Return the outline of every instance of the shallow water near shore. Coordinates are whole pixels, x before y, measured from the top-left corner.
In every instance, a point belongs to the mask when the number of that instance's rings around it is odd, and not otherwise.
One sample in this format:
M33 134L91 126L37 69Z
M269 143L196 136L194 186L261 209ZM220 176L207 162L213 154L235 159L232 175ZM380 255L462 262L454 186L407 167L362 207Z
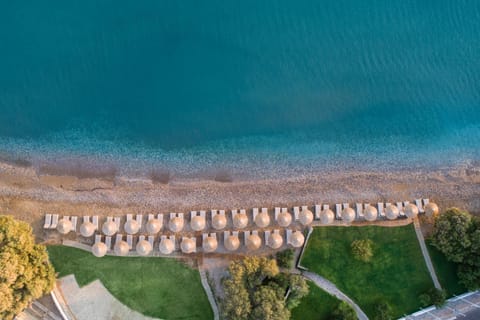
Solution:
M81 1L65 2L54 0L47 5L38 3L0 3L0 38L3 45L0 57L0 157L25 165L30 162L39 169L66 168L66 172L88 170L103 173L147 176L153 170L172 172L178 177L209 177L224 171L235 177L254 178L309 174L314 171L347 167L378 169L445 166L480 160L480 40L480 3L467 1L396 1L392 2L370 1L360 4L352 0L338 1L333 4L311 1L265 3L224 1L206 4L189 1L150 1L134 4L124 1Z

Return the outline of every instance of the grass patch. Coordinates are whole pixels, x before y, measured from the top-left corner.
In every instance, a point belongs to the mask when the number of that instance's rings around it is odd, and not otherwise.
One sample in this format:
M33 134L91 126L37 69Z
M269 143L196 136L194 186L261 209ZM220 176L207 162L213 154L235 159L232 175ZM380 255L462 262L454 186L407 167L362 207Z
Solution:
M397 317L414 312L420 307L418 296L433 286L431 279L423 259L422 253L414 231L413 224L400 227L385 227L373 226L351 227L325 227L315 228L311 236L301 263L304 267L325 277L337 285L340 289L357 302L366 314L371 318L375 313L375 307L378 301L387 301L392 307L393 316ZM369 263L362 262L354 259L351 253L351 241L370 238L373 242L373 257Z
M334 310L340 302L337 298L329 294L314 284L313 282L309 281L309 294L303 298L298 306L292 310L291 317L292 320L326 320L331 319L331 315Z
M48 251L50 259L60 277L74 274L79 286L85 286L98 278L114 297L130 308L148 316L166 319L213 319L213 313L200 281L199 272L174 259L160 258L142 258L106 256L102 258L96 258L90 253L74 248L62 246L49 246Z
M433 246L430 241L426 241L428 250L438 278L442 287L447 291L447 297L451 297L454 295L458 295L464 293L468 291L465 287L459 284L459 279L457 275L457 264L446 259L445 255Z

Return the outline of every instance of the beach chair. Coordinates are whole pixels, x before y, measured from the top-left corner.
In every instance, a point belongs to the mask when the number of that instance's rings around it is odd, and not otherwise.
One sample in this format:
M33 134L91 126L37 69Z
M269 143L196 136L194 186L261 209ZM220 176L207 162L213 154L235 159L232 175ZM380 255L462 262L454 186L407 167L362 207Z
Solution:
M231 212L232 216L232 220L233 220L238 212L238 210L236 209L232 209Z
M197 211L191 211L190 214L190 219L193 219L196 215L197 217Z
M423 199L423 205L425 206L429 203L429 199Z
M201 217L205 217L206 215L206 211L205 210L201 210L199 214L200 214Z
M143 215L141 214L137 214L136 216L136 220L140 227L141 229L142 227L143 219Z
M219 214L221 215L225 215L225 210L219 210Z
M133 216L132 214L127 214L126 217L126 221L128 221L132 220Z
M178 213L177 216L182 219L184 219L184 213Z
M92 222L95 227L95 230L98 230L99 221L98 216L93 216L92 218Z
M420 199L416 199L415 202L416 205L419 210L420 213L424 213L425 212L423 207L422 204L422 200Z
M403 204L405 208L410 202L408 201L404 201Z
M323 206L323 210L327 210L331 207L327 204L324 204Z
M78 217L76 216L72 216L71 219L72 227L72 231L76 232L77 230L77 223Z
M50 229L55 229L57 226L59 218L59 215L57 214L53 214L52 217L52 222L50 226Z
M292 234L292 230L290 229L286 229L286 238L287 244L290 244L290 239Z
M385 217L384 206L383 202L379 202L378 204L377 202L377 207L379 216L381 217Z
M245 209L241 209L240 212L240 214L245 214L246 216L246 210Z
M130 251L133 247L133 236L129 234L127 234L127 241Z
M95 244L101 242L102 235L100 234L96 234L95 237L95 242L94 242Z
M51 225L52 219L52 215L50 214L46 214L45 217L45 222L43 228L45 229L49 229Z
M123 236L123 235L117 233L116 236L115 240L115 244L120 242L121 240L122 242Z
M363 204L361 203L356 203L356 210L357 218L358 218L362 217L362 219L364 215L363 214Z
M153 220L154 218L154 214L148 214L147 219L147 221Z
M264 236L265 242L263 243L267 244L270 237L270 233L271 234L269 230L265 230L267 231L264 231Z
M90 222L90 216L83 216L83 223Z
M341 214L342 208L340 204L337 204L335 205L336 209L336 219L341 220Z
M163 227L163 225L164 215L160 213L158 215L157 213L157 218L161 223Z
M320 219L321 207L321 205L320 204L316 204L314 208L315 219L318 220Z
M269 214L268 213L268 209L264 207L261 208L261 213Z
M107 250L110 251L111 249L111 236L106 236L105 239L105 243L107 247Z
M275 221L277 220L279 213L280 215L281 209L280 207L275 207L274 210L274 215Z
M152 247L153 249L154 247L154 237L155 236L152 235L148 236L148 241Z
M256 216L259 214L259 209L257 208L253 208L252 211L253 220L255 220Z
M247 244L248 237L250 236L250 231L245 231L243 232L244 236L244 243Z
M298 220L299 215L300 211L300 208L298 206L294 206L296 207L293 207L294 219L295 221Z
M403 206L402 202L396 202L396 205L399 211L399 216L403 216L401 217L405 216L405 214L403 210Z

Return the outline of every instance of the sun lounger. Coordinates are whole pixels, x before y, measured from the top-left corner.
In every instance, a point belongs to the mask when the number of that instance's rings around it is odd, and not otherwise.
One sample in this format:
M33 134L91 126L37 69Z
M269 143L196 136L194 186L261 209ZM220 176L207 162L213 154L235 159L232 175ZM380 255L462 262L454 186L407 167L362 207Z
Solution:
M111 236L106 236L105 239L105 243L107 247L107 250L111 250Z
M123 235L117 233L116 235L115 242L116 243L120 242L121 240L122 242L123 236Z
M154 237L155 236L152 235L148 236L148 241L152 247L153 249L154 245Z
M157 218L162 224L163 226L163 222L164 218L163 214L159 213L161 214L157 214Z
M396 202L397 207L399 211L399 215L401 216L405 216L405 214L403 210L403 206L402 202Z
M78 218L77 216L73 216L71 217L72 227L72 231L76 232L77 228L77 222Z
M261 212L264 213L268 214L268 209L264 207L262 209L261 207Z
M106 222L110 222L113 221L113 217L109 216L106 218Z
M317 220L320 219L321 206L320 204L316 204L314 208L315 219Z
M52 222L50 226L50 229L55 229L57 227L59 216L58 214L53 214L52 217Z
M265 244L267 244L270 237L270 232L271 231L267 230L265 231L264 232Z
M377 205L378 213L380 217L385 217L384 206L383 202L379 202Z
M45 222L43 228L45 229L49 229L51 225L52 219L52 215L50 214L46 214L45 217Z
M202 210L200 212L200 216L203 217L207 216L206 215L206 211Z
M358 218L362 217L363 219L363 204L361 203L356 203L356 210L357 218Z
M93 216L92 218L92 222L95 227L95 230L98 230L99 221L98 220L98 216Z
M154 219L154 214L148 214L147 219L147 221L149 221L153 219Z
M429 203L429 199L423 199L423 205L425 206Z
M298 218L300 210L298 206L294 207L293 206L294 220L298 220Z
M244 231L244 242L246 245L249 235L250 237L250 231Z
M290 238L292 234L292 230L290 229L286 229L286 238L287 244L290 244Z
M219 210L219 214L221 215L225 215L225 210Z
M260 213L259 212L258 208L253 208L252 211L253 218L255 221L256 216Z
M280 215L281 209L280 207L275 207L274 210L274 215L275 221L277 220L279 213Z
M133 216L132 214L127 214L126 217L126 221L128 221L132 220Z
M342 208L340 204L337 204L335 205L336 209L336 219L340 220L341 218L341 214Z
M240 214L245 214L246 216L246 210L245 209L241 209L240 212Z
M197 211L191 211L190 213L190 217L191 219L196 216L197 216Z
M238 212L238 210L236 209L232 209L231 212L232 216L232 220L233 220Z
M323 210L328 210L330 208L328 204L324 204L323 206Z
M129 234L127 236L127 242L131 251L132 247L133 249L133 236Z
M143 219L143 215L141 214L137 214L136 216L136 220L137 222L140 226L140 228L142 227Z
M420 199L416 199L415 202L416 205L419 210L420 213L424 213L424 209L422 204L422 200Z
M83 223L90 222L90 216L83 216Z
M182 219L184 218L184 213L178 213L177 216Z
M408 201L404 201L403 204L405 208L410 202Z
M288 208L283 207L282 209L281 207L281 213L287 213L288 212Z
M102 238L101 234L96 234L95 237L95 242L94 242L95 244L101 242L101 238Z

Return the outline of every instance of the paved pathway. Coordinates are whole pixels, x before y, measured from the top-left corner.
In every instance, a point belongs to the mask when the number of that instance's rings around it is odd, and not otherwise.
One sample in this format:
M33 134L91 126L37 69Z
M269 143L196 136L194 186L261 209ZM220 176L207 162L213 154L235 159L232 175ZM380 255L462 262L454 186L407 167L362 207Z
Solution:
M205 270L201 267L199 269L201 280L202 286L203 286L206 293L214 314L214 320L219 320L219 313L217 305L207 278Z
M366 315L354 301L341 291L331 282L326 279L315 273L305 271L301 273L307 278L311 280L318 286L330 294L335 296L341 300L346 302L354 309L357 315L358 319L363 320L368 320L368 317Z
M439 282L436 274L431 260L429 254L428 250L425 243L424 237L421 230L420 223L418 218L414 218L413 220L415 232L416 232L417 238L420 245L423 256L429 272L433 281L435 288L440 289L441 289L441 286Z

